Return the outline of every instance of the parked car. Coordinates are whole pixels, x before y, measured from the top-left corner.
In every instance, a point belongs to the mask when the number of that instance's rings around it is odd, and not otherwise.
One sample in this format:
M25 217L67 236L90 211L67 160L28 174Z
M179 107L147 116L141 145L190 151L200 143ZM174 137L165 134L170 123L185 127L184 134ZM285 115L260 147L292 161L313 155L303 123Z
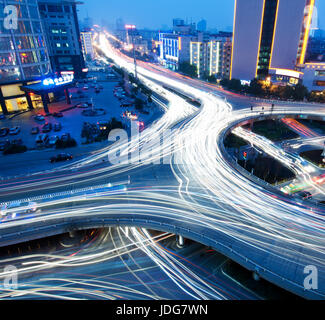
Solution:
M14 139L16 140L12 140L11 143L13 145L23 145L23 143L22 139Z
M0 137L4 137L8 135L9 131L9 128L1 128L0 131Z
M15 203L6 204L2 205L0 209L0 214L2 219L5 218L15 218L21 215L33 213L37 211L38 210L37 205L37 203L33 202L13 202Z
M83 88L83 90L88 90L89 88L88 84L87 86L86 84Z
M100 93L100 90L99 89L95 89L95 93Z
M48 143L50 146L54 146L57 142L59 139L59 137L55 135L56 136L51 136L49 139Z
M34 134L39 134L40 130L39 127L33 127L31 130L31 134L36 135Z
M73 156L69 154L66 153L62 153L58 155L51 158L50 161L52 163L66 161L72 160L73 158Z
M8 140L4 140L6 141L0 141L0 151L4 151L6 147L8 147L10 145L10 141Z
M62 127L61 123L56 123L54 126L54 131L57 132L61 131Z
M50 137L46 134L39 134L36 139L36 141L35 139L36 144L40 145L44 145L48 142L49 138Z
M55 112L54 114L53 112L53 117L60 118L64 117L63 116L63 113L61 112Z
M71 140L71 135L68 133L66 133L62 135L60 139L62 142L65 142L69 140L70 138Z
M44 121L45 119L45 117L43 115L39 114L37 115L33 118L37 121Z
M87 103L80 103L76 105L78 108L88 108L89 106L89 104Z
M45 123L42 128L42 132L45 133L51 132L52 128L52 124L50 123Z
M6 118L7 117L3 114L0 114L0 120L5 120Z
M17 127L10 128L9 133L11 135L15 135L19 134L21 130L20 127L16 126Z

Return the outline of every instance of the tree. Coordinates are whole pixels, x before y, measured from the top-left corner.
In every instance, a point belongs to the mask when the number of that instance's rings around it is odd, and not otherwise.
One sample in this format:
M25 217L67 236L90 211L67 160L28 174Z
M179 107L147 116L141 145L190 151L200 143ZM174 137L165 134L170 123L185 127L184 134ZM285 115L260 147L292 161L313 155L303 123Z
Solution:
M136 110L137 110L141 111L143 108L143 101L141 99L137 98L136 98L135 102L135 106Z
M220 85L223 87L228 88L229 83L229 79L224 78L220 81Z
M183 62L179 64L179 71L193 78L196 78L198 74L197 73L197 67L195 65L191 65L191 64L187 62Z
M260 96L264 94L264 91L262 85L259 81L259 80L255 78L251 81L249 89L249 93L251 93L253 95Z
M303 99L308 96L308 90L305 86L301 84L297 84L294 88L293 95L293 99L297 101L305 100Z
M228 88L231 90L238 92L240 92L242 89L241 81L238 79L232 79L229 81Z
M217 80L215 75L210 75L207 77L207 81L211 83L216 83L216 79Z

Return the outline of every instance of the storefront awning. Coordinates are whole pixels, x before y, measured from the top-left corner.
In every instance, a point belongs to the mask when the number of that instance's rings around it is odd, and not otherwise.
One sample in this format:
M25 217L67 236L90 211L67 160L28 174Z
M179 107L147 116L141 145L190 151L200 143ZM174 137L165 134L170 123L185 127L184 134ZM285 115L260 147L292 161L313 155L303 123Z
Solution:
M22 91L29 93L33 93L38 95L42 95L47 94L52 92L56 92L64 90L72 87L73 86L73 82L61 84L59 85L53 84L55 85L49 84L51 85L45 85L41 82L37 83L32 84L20 87Z

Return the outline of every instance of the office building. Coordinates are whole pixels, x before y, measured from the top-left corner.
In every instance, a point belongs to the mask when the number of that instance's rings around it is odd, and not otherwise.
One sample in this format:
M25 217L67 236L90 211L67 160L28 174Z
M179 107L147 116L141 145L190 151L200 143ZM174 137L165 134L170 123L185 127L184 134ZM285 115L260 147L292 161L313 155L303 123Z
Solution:
M269 75L270 70L283 69L295 69L297 64L303 64L305 61L306 53L314 4L315 0L236 0L235 4L234 23L234 29L230 77L242 80L251 80L256 77L264 78Z
M67 73L74 73L76 78L81 78L85 75L82 71L85 67L85 63L83 57L79 26L77 15L77 2L74 0L38 0L39 8L45 32L46 32L49 50L49 54L53 70L58 74Z
M25 0L18 3L15 1L0 1L0 10L2 13L0 20L1 27L0 40L0 103L1 111L5 114L41 107L43 106L42 97L34 92L28 92L24 91L24 86L31 86L36 83L40 83L42 78L43 79L51 74L51 68L48 54L48 50L37 4L34 0ZM6 14L3 14L6 5L13 5L17 8L18 18L18 24L5 24ZM51 99L52 93L46 91L47 99Z

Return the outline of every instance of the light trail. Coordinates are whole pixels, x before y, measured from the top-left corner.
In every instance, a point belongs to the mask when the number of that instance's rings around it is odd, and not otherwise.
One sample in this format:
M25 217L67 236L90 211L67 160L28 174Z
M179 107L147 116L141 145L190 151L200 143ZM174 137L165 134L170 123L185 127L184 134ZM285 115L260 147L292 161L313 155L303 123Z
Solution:
M165 96L170 102L163 117L146 129L140 139L118 147L114 145L67 168L80 169L120 150L124 158L121 164L96 169L96 174L109 178L131 170L151 165L153 170L159 171L163 170L161 165L152 165L153 159L159 159L162 149L165 156L170 156L170 167L177 183L162 180L147 184L146 178L127 188L124 193L110 194L103 192L95 198L79 197L68 198L62 201L47 203L41 215L29 220L12 221L11 225L27 227L36 222L53 223L59 219L89 217L93 218L109 216L123 218L137 217L137 219L160 221L171 220L178 225L185 225L189 229L198 230L216 240L236 257L244 257L269 273L283 278L294 287L302 290L304 274L298 275L296 270L312 264L318 266L320 278L324 280L325 258L325 246L324 211L320 208L312 208L295 202L285 197L280 197L247 179L229 163L225 155L223 145L223 134L238 122L250 117L259 117L259 112L254 113L247 109L236 111L218 95L202 90L202 85L191 86L168 73L164 76L140 64L138 70L140 79L153 90ZM22 272L57 266L85 266L106 260L101 252L87 257L87 261L77 256L72 260L64 258L54 262L47 262L34 260L24 263ZM129 163L127 159L129 150L140 150L148 142L155 141L166 129L174 128L170 133L170 139L163 143L163 148L155 142L150 150L141 153L142 163ZM100 35L100 49L122 67L132 72L133 66L129 60L115 51L109 44L104 35ZM193 297L204 298L214 290L196 278L191 284L190 292ZM166 90L158 83L164 83L200 101L202 105L199 111L178 96ZM178 266L174 261L166 260L162 264L166 273L183 289L185 278L178 278L171 271ZM289 111L286 107L276 109L272 114L294 114L300 108L290 107ZM94 171L74 175L84 181L94 180ZM35 187L42 189L44 182L29 182L24 187L28 188ZM60 177L55 182L62 186L69 184L68 177ZM302 113L309 114L323 114L323 110L315 108ZM137 234L136 248L140 247L144 250L142 237ZM213 292L219 299L227 296L217 290ZM75 205L66 209L63 205L73 201ZM50 205L61 205L59 209L53 209ZM4 230L8 225L2 224L0 230ZM152 243L151 239L146 239L146 244ZM150 252L152 259L157 259L154 254ZM16 190L20 186L13 186L11 190ZM170 184L164 188L161 183ZM322 288L319 295L325 292Z

